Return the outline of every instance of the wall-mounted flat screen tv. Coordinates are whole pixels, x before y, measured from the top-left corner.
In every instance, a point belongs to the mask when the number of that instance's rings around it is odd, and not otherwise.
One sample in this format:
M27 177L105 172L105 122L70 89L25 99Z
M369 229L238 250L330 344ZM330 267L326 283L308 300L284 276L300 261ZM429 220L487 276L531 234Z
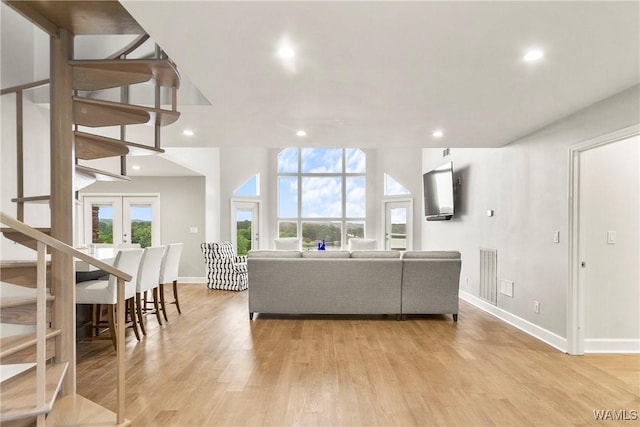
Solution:
M449 162L433 170L423 174L423 185L425 214L427 221L450 220L453 216L455 211L454 206L453 164L453 163Z

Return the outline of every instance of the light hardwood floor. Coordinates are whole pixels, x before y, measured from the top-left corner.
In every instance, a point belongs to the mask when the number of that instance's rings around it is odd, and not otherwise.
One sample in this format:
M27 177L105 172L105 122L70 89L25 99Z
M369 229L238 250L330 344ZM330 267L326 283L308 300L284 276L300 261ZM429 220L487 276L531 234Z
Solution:
M430 425L449 426L531 426L638 425L640 421L596 421L593 410L626 410L629 419L640 407L640 355L591 355L580 357L568 356L462 301L459 323L453 323L450 316L415 316L399 322L394 317L320 316L258 316L253 322L248 319L247 293L208 290L204 285L179 285L182 316L169 306L169 322L159 328L153 316L147 316L148 336L138 343L131 331L127 331L127 417L136 426L290 426ZM115 409L115 353L110 341L78 343L78 393L110 409Z

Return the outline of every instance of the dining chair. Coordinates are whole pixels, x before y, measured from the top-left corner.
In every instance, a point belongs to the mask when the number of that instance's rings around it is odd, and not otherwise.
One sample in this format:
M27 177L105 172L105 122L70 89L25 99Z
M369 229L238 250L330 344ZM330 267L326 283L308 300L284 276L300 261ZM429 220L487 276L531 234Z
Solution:
M178 313L181 314L177 288L177 283L179 266L181 255L184 245L183 243L175 243L168 245L163 258L161 266L159 279L160 295L160 304L165 320L168 321L165 307L164 286L166 284L172 283L174 299Z
M108 305L107 318L107 322L111 340L116 349L115 310L117 302L117 279L114 275L110 275L108 279L84 281L76 284L76 304L91 304L97 306L97 315L92 316L92 338L99 338L100 319L101 305ZM134 298L136 294L136 285L138 274L138 270L143 252L143 249L129 249L118 251L113 263L114 267L130 275L133 279L129 282L125 282L125 299L131 321L131 325L138 340L140 339L135 320ZM116 327L125 327L128 325L119 325Z
M166 247L164 246L157 246L153 247L148 247L144 249L140 261L136 286L136 309L138 317L138 322L143 335L146 335L146 328L144 320L142 303L143 295L146 303L146 291L152 291L154 308L157 320L160 325L162 324L158 302L159 299L158 294L160 270L163 257Z

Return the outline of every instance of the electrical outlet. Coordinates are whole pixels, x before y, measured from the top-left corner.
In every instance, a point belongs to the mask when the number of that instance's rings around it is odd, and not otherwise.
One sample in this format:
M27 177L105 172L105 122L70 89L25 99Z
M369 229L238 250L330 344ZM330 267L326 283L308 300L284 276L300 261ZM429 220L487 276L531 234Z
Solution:
M540 312L540 305L539 301L534 301L533 308L534 313L539 314Z
M513 295L514 289L514 282L512 281L501 279L500 282L500 294L513 298L514 294Z
M190 227L190 233L198 233L198 227Z

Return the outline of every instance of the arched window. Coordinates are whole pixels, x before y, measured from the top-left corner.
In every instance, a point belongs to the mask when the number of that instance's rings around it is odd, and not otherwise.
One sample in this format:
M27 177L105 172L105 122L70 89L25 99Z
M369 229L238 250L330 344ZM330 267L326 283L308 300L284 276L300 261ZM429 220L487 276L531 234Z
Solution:
M318 241L325 240L327 249L339 249L345 246L351 237L364 237L365 216L366 208L365 192L366 155L359 148L339 148L319 147L305 148L292 147L282 150L278 155L278 237L301 237L303 249L311 249L316 247Z

